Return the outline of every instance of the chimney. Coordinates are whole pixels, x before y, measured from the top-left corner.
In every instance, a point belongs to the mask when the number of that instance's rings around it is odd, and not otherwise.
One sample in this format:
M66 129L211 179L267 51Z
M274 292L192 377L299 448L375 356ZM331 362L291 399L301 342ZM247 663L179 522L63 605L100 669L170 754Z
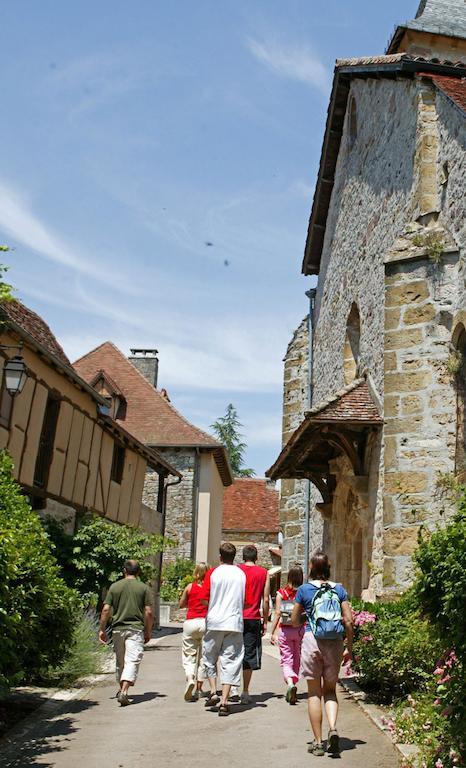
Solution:
M131 349L130 352L129 360L148 381L155 388L157 388L158 372L158 367L159 361L157 357L158 351L157 349Z

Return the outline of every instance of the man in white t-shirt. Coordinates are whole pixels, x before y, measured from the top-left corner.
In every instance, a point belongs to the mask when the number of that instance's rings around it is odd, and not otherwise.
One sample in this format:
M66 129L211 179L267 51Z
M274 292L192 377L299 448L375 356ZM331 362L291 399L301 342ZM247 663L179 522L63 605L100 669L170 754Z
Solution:
M220 546L220 565L210 570L205 577L200 598L208 607L203 648L204 662L211 690L205 706L210 707L219 703L219 716L229 715L228 699L231 686L240 684L242 664L244 655L243 634L243 608L245 599L246 577L242 570L233 564L236 553L236 549L233 544L226 542ZM217 695L216 686L217 663L219 663L222 688L221 700Z

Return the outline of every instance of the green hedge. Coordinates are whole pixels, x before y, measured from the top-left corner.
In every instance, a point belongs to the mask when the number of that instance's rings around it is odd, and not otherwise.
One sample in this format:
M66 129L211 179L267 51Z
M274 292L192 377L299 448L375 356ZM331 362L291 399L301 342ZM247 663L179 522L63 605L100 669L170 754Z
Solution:
M0 685L7 686L39 677L43 669L65 657L72 634L74 619L79 608L78 594L65 584L38 516L29 506L12 474L12 460L5 452L0 452L0 633L1 641L0 664Z

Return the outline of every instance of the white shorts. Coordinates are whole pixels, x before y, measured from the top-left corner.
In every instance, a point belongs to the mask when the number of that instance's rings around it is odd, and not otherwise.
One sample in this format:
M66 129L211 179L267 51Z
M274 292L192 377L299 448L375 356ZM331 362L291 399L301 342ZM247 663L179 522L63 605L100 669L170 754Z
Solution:
M207 676L211 678L217 677L217 662L219 663L220 669L220 684L241 685L241 674L244 652L243 633L219 630L207 630L204 639L203 654L204 652L204 664Z

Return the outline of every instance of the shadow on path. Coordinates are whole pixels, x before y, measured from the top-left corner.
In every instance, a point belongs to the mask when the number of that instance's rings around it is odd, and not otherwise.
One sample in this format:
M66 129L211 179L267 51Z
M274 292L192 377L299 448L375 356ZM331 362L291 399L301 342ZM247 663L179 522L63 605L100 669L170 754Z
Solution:
M0 763L3 768L26 768L39 765L38 759L61 751L67 748L72 740L73 735L80 730L75 724L76 720L75 716L87 709L96 706L96 702L85 699L68 702L48 702L41 710L40 720L35 719L33 724L28 725L24 723L10 732L9 737L0 742ZM44 768L52 768L55 762L45 762L41 760L40 765ZM67 717L59 717L61 711L66 711ZM14 741L10 743L10 735Z
M133 706L135 704L139 704L160 698L166 698L166 694L162 694L157 692L147 692L143 694L130 694L130 698Z

